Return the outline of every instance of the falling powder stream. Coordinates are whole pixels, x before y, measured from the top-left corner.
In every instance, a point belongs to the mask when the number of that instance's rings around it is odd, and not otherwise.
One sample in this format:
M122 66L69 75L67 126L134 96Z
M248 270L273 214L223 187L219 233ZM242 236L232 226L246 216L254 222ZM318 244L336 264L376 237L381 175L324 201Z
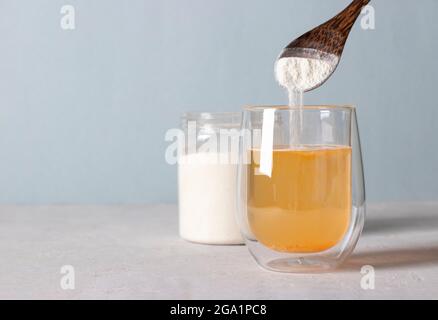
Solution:
M300 140L301 131L303 127L303 91L297 90L292 90L288 89L289 105L292 109L289 114L289 122L290 142L290 146L297 146L301 145Z
M320 59L317 55L316 58L292 57L282 58L277 61L275 68L276 77L279 84L288 90L289 98L289 106L294 108L298 107L296 113L294 109L290 113L289 123L290 129L290 145L300 145L300 135L303 128L303 93L312 89L320 85L329 77L336 67L338 62L338 58L334 56L321 55ZM312 52L314 57L315 52Z

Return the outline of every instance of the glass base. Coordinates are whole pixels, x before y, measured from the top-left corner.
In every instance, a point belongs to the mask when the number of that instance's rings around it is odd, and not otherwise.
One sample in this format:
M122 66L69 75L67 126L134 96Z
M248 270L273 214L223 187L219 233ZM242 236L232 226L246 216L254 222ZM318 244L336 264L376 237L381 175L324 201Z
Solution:
M332 256L330 250L318 253L305 254L307 253L300 254L276 252L264 246L257 241L248 240L246 244L253 257L260 266L265 269L271 271L287 273L320 273L331 272L340 266L344 260L338 256L336 257Z
M310 253L288 253L275 251L265 246L256 240L253 234L248 232L249 228L243 233L246 244L251 254L259 265L266 270L287 273L322 273L331 272L340 267L347 257L351 254L355 247L360 236L364 224L365 210L365 204L359 207L353 206L352 211L352 220L349 229L343 239L335 246L325 251Z

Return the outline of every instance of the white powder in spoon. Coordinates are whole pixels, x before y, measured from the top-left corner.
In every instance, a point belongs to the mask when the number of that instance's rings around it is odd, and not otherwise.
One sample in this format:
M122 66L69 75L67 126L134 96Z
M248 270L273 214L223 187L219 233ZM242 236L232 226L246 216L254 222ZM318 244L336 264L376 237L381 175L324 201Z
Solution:
M288 91L301 92L305 92L310 90L324 82L334 70L337 64L337 59L320 59L296 57L288 57L279 59L276 64L275 71L277 80L281 86L285 87Z
M275 67L275 72L276 78L280 85L288 90L289 98L289 106L294 107L299 106L298 113L291 111L289 120L290 136L290 145L301 145L301 132L303 128L303 114L302 110L303 102L303 93L312 89L320 85L329 77L336 67L338 62L338 57L334 55L324 54L324 58L318 51L309 51L308 53L314 58L297 57L299 56L285 57L277 60Z

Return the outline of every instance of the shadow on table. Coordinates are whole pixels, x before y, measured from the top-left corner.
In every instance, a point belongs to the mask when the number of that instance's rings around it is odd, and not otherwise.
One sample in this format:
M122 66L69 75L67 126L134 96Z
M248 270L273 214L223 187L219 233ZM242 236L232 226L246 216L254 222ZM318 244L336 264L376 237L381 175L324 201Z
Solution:
M416 248L414 243L410 248L387 248L383 249L379 246L374 250L370 248L365 252L354 253L344 264L343 270L358 270L365 265L370 265L381 269L424 265L431 264L438 264L438 213L432 207L414 208L407 206L396 212L386 212L387 216L375 216L367 219L364 228L363 236L370 238L377 235L388 235L397 233L399 236L408 238L414 236L416 240L421 239L421 233L436 230L437 232L437 242L428 244L428 243L419 244Z
M341 269L344 270L360 270L363 265L371 265L376 268L380 269L416 266L438 263L438 246L424 247L405 249L393 249L381 250L374 252L367 252L354 254L346 261Z
M419 212L412 212L412 214L408 216L397 216L381 217L375 218L375 217L367 219L364 228L364 235L370 234L379 233L407 231L419 231L438 230L438 212L435 214L426 214Z

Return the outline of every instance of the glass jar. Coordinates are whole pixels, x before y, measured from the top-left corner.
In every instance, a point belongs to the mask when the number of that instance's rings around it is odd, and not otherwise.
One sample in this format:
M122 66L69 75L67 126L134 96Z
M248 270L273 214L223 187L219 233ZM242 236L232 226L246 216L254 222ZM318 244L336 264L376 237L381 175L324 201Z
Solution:
M242 244L243 240L236 222L236 212L238 151L241 121L241 113L185 113L182 117L182 127L185 138L185 143L180 149L178 161L179 224L180 235L183 239L197 243L230 245L235 244Z
M350 106L315 106L295 107L280 106L276 107L249 107L244 110L242 129L250 134L243 134L240 146L238 180L238 221L247 246L252 255L261 266L270 270L284 272L315 272L329 270L340 265L355 247L363 227L365 212L365 192L361 153L355 108Z

